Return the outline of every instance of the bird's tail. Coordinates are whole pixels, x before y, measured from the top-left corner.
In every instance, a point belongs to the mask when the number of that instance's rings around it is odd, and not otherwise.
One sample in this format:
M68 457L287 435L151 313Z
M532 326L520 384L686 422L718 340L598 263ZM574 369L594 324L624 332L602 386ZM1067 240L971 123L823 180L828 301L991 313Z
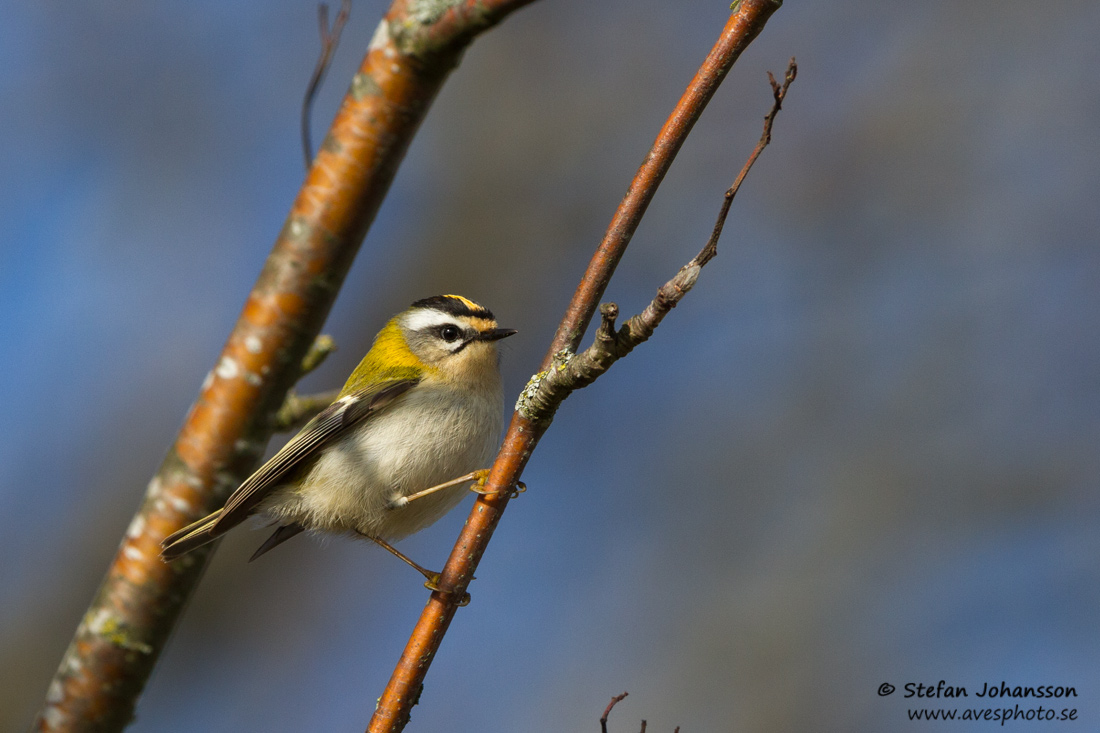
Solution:
M215 534L211 531L222 513L220 509L204 518L197 521L168 536L162 543L161 558L165 561L171 561L191 551L216 539L222 532Z
M301 524L294 523L294 524L278 526L275 531L257 550L250 558L249 563L255 560L259 557L280 544L302 532L305 528Z

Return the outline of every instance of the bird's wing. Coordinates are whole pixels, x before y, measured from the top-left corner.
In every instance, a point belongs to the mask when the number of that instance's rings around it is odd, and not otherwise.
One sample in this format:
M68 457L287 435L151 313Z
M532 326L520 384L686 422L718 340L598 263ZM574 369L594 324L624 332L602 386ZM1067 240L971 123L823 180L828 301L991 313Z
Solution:
M162 543L162 558L166 561L175 559L193 550L214 540L216 536L210 534L211 529L220 515L221 510L217 510L211 514L181 529L165 538Z
M320 449L345 435L351 427L386 407L417 383L418 379L394 379L381 382L366 389L349 392L339 398L305 425L290 441L241 485L229 498L210 530L211 534L218 535L237 525L250 515L257 505L276 487L283 484L288 476L306 460L315 456Z

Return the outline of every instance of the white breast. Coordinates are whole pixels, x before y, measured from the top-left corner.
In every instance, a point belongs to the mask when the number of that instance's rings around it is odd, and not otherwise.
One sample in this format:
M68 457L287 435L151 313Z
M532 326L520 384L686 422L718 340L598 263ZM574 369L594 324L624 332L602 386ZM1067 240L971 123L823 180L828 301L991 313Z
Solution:
M487 468L498 446L502 423L503 401L498 382L494 390L477 392L421 384L406 393L387 409L366 419L357 432L330 448L299 486L278 492L264 509L282 523L297 522L308 528L338 532L355 531L388 540L400 539L433 523L465 497L469 484L458 485L416 500L399 509L387 508L392 500L447 481L480 468Z

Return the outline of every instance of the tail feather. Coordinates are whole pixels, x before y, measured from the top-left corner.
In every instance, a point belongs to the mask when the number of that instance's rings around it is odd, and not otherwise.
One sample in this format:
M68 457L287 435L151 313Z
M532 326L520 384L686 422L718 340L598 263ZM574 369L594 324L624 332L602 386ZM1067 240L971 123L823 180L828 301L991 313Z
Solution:
M296 523L292 524L279 526L274 532L257 550L250 558L248 562L252 562L262 555L280 544L302 532L305 528L299 524Z
M223 533L214 534L212 530L221 514L221 509L204 518L197 521L168 536L162 543L161 558L166 561L173 560L201 546L213 541Z

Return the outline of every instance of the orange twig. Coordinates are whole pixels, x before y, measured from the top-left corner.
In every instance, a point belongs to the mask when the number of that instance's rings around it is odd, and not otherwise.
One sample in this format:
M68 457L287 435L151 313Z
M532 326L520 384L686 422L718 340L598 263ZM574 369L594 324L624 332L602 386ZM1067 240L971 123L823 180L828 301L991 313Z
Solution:
M650 338L664 318L695 285L703 267L717 255L717 245L733 200L751 168L770 141L773 123L789 87L797 73L796 62L791 58L782 87L768 74L773 89L774 105L766 117L762 135L731 187L726 191L711 235L704 247L671 279L659 288L655 297L642 312L632 317L620 329L615 326L620 311L615 303L605 303L600 306L601 320L592 344L582 352L574 353L568 349L554 353L551 366L534 376L522 392L516 408L520 415L535 423L548 422L557 408L571 392L589 385L608 370L613 363Z
M776 0L745 0L737 6L716 43L665 124L627 192L574 295L539 371L545 371L553 365L556 353L564 349L574 353L611 276L666 171L698 117L738 56L760 32L768 19L781 3ZM486 493L478 498L440 576L439 590L433 592L376 707L367 733L395 733L402 730L418 697L427 671L503 512L531 454L552 419L552 413L537 421L514 413L502 447L491 470L485 489Z
M98 592L78 628L54 678L34 728L38 731L119 731L133 718L136 701L167 639L211 554L204 548L169 566L159 559L159 545L166 536L222 505L232 489L253 469L271 433L271 417L298 376L302 357L318 332L414 134L448 73L457 65L463 48L479 33L531 0L455 0L451 6L395 0L382 23L297 197L284 226L229 338L158 473L154 476ZM423 8L447 8L435 17Z

